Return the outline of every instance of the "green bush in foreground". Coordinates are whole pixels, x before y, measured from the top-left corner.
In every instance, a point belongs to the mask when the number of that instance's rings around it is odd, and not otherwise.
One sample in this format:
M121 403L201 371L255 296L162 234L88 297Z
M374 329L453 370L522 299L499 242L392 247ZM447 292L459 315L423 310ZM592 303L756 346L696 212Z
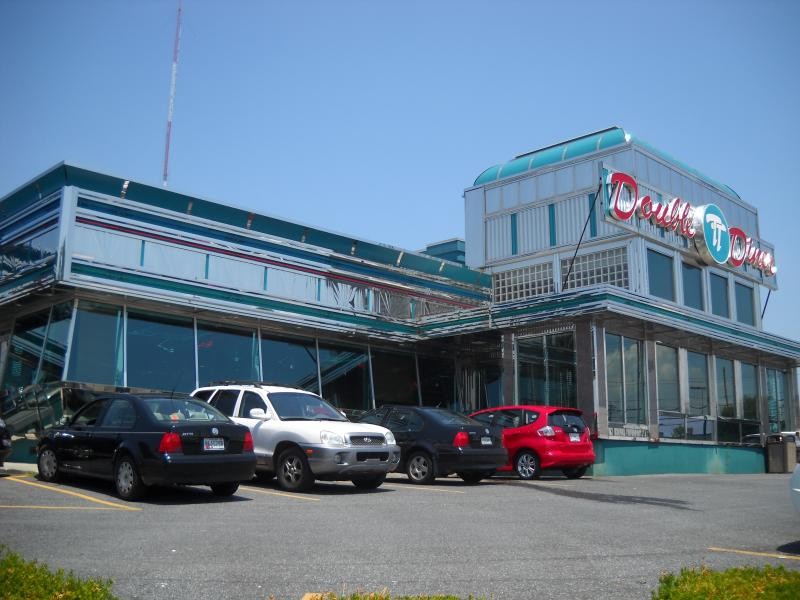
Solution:
M783 566L773 567L768 565L762 568L752 567L733 568L720 572L705 568L697 569L682 569L679 575L668 573L661 576L659 588L652 595L652 600L754 600L796 600L800 595L800 572L786 570Z
M71 572L67 573L60 569L53 573L45 566L32 561L26 561L18 555L9 551L0 544L0 599L5 600L40 600L47 599L70 600L116 600L110 590L112 584L111 580L80 579Z

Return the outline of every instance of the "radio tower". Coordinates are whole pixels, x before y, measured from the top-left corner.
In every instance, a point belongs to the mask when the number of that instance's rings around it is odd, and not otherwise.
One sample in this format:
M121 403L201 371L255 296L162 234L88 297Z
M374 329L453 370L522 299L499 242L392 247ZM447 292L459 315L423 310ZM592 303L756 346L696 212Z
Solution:
M168 113L167 123L163 171L163 186L166 187L168 180L168 170L172 123L174 111L174 106L179 49L181 29L182 7L182 0L178 0L177 18L172 63Z

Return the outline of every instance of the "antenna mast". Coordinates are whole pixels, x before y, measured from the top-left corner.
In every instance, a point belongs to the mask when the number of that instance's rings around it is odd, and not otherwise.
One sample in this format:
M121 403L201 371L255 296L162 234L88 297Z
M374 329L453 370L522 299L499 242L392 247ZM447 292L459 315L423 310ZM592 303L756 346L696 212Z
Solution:
M168 170L171 135L172 123L174 111L174 105L176 86L177 69L178 63L182 14L182 0L178 0L177 18L173 54L168 112L163 171L163 186L166 187L168 180Z

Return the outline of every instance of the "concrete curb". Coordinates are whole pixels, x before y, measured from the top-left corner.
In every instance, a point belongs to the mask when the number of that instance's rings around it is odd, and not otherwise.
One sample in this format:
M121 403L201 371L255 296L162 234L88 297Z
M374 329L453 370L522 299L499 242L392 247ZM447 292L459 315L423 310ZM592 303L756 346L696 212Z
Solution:
M9 475L13 475L34 473L38 473L37 465L29 463L5 462L4 466L0 468L0 472Z

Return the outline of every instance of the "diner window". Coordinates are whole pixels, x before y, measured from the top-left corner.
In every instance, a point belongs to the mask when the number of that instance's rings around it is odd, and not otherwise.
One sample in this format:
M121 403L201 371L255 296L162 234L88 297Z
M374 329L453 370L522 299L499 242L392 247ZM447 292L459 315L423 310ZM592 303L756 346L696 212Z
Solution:
M373 373L376 406L387 404L419 405L419 398L415 360L413 354L400 354L377 351L372 351L372 375Z
M322 391L322 397L339 408L357 411L363 411L372 408L370 387L369 362L366 348L351 346L328 345L319 343L319 355Z
M436 406L448 408L456 408L455 401L455 361L451 358L442 358L418 356L418 363L421 388L422 404L426 406Z
M647 424L646 414L645 391L644 380L645 376L642 347L642 342L617 335L606 333L606 352L608 399L608 416L609 424Z
M57 305L52 308L45 346L45 351L42 356L41 367L36 382L52 382L61 380L64 369L64 364L68 342L69 329L72 317L73 302L69 301Z
M39 363L46 334L50 311L49 308L45 310L18 318L15 323L9 349L7 367L5 371L4 389L15 390L25 387L33 383Z
M728 278L717 274L710 273L709 283L711 298L711 305L712 313L718 316L729 318L730 314L729 307Z
M759 397L758 388L758 369L756 365L745 363L740 363L741 375L742 398L743 418L753 420L758 420L759 416L758 401Z
M787 386L786 373L780 370L774 369L766 369L767 404L768 410L769 433L777 433L787 429L786 408Z
M658 404L659 410L666 411L675 411L680 412L681 408L679 389L678 349L658 344L656 348L657 376L657 384Z
M752 287L736 282L735 287L736 319L741 323L751 325L755 325L754 291Z
M702 272L700 268L682 262L683 302L685 306L699 310L704 310L704 304L702 280Z
M560 333L521 339L517 340L517 358L518 392L521 403L577 407L575 342L573 332Z
M183 392L191 392L196 386L194 342L194 327L192 319L153 314L135 311L128 311L127 320L127 386Z
M675 301L675 291L673 271L673 258L649 248L647 254L649 291L651 295L672 301Z
M716 389L718 412L718 416L726 418L737 418L735 386L734 382L733 361L728 359L716 358L715 361L716 383Z
M121 307L103 305L87 302L80 302L77 311L70 351L70 357L67 375L67 380L120 386L124 385L123 376L123 312Z
M255 331L241 330L209 324L197 323L197 345L198 377L201 386L217 381L236 380L256 380L260 379L258 338Z
M702 415L706 415L710 414L709 392L708 361L707 355L695 352L687 352L688 364L689 396L689 414L695 416Z
M261 347L264 380L275 384L307 390L315 393L319 392L316 342L312 339L295 339L276 337L268 337L262 334Z

